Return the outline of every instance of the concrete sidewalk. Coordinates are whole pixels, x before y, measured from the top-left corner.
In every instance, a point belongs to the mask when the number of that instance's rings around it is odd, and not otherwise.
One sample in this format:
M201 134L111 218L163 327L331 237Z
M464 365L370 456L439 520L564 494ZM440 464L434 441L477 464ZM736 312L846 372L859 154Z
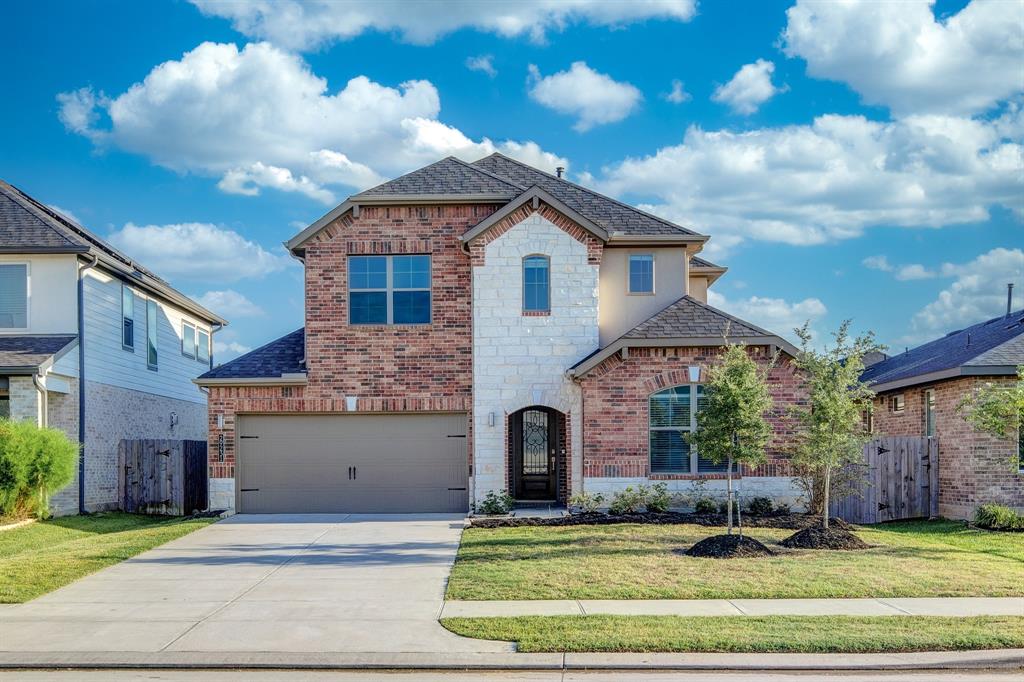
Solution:
M776 615L815 616L843 615L848 616L1024 616L1024 597L993 598L974 597L966 598L814 599L650 600L548 600L526 601L446 601L440 617L482 617L580 615L682 616L772 616Z

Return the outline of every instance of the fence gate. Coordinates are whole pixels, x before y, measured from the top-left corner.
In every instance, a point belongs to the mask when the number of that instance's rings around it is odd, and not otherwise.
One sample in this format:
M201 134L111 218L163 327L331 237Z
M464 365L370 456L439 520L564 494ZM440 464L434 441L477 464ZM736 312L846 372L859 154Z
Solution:
M121 507L125 512L152 514L186 515L198 510L205 510L208 504L207 441L158 439L123 439L119 444L120 492Z
M872 441L865 446L862 464L850 466L855 471L860 470L862 483L859 493L831 501L830 513L852 523L866 524L913 518L926 518L938 515L938 439L918 437L886 437Z

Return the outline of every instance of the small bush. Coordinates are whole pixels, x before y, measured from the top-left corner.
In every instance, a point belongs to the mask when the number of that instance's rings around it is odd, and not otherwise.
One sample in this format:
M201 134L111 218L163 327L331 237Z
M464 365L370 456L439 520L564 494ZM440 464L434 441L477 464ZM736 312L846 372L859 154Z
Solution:
M694 507L694 512L698 514L713 514L717 512L718 506L714 499L707 497L700 497L695 500L693 505Z
M637 513L645 506L647 495L647 487L642 485L635 488L628 486L623 490L614 493L612 500L609 506L609 513L616 515Z
M974 521L975 525L982 528L993 530L1010 530L1019 531L1024 530L1024 514L1018 513L1006 506L994 504L984 504L976 509Z
M501 515L508 514L514 506L515 502L514 498L506 491L496 491L492 490L487 492L483 500L474 506L477 513L485 515Z
M791 514L791 509L789 504L782 503L775 506L775 514L782 516Z
M0 515L9 516L33 513L40 517L49 515L49 496L67 485L73 479L79 450L78 444L70 440L63 432L49 428L41 428L29 422L0 420Z
M580 492L569 498L569 507L580 512L590 514L594 513L603 505L605 498L601 493L594 493Z
M773 501L767 497L754 497L750 499L746 512L754 516L770 516L774 510Z
M649 512L656 513L664 513L671 507L673 500L673 496L669 491L666 483L657 483L647 490L645 498L644 505Z

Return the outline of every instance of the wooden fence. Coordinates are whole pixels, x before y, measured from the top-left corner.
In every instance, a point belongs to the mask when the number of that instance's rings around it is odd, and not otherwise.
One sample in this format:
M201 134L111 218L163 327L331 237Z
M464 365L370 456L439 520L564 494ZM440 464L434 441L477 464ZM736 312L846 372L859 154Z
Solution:
M866 524L912 518L926 518L938 515L938 439L918 437L886 437L872 441L865 446L863 463L851 465L851 472L862 480L859 493L833 501L830 507L831 514L850 522Z
M122 509L126 512L169 515L187 515L199 510L206 510L208 502L207 441L182 440L139 439L135 440L121 440L119 446L119 469L122 473L119 494Z

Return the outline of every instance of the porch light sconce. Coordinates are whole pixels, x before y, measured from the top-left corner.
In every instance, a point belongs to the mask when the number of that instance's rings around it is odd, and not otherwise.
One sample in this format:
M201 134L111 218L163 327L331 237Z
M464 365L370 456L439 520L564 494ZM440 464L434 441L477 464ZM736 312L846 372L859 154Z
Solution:
M496 422L496 417L494 412L489 412L487 421L489 427L494 427Z
M701 375L701 368L698 366L688 366L689 379L691 383L699 383Z
M357 411L357 405L358 397L347 396L345 399L346 401L346 411Z

